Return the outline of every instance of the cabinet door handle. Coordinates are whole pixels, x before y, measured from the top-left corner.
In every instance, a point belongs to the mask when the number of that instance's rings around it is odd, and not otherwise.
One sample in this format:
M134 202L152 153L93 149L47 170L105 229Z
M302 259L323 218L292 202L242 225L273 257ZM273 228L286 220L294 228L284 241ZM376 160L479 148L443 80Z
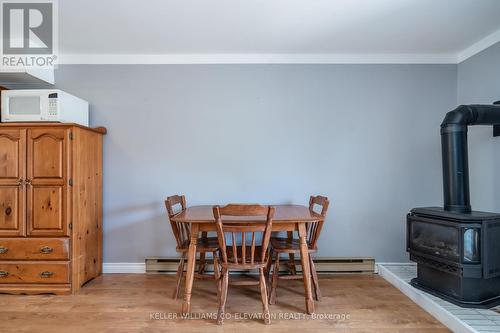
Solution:
M0 271L0 278L6 278L9 274L9 272L5 271Z
M0 247L0 254L4 254L8 252L8 248L4 247Z
M19 180L18 178L17 185L20 186L24 185L24 180L20 178Z
M53 272L47 271L43 271L45 272L41 272L40 275L43 278L49 278L53 276L54 274Z
M32 180L30 179L26 179L25 182L26 185L32 185Z
M53 248L46 246L45 246L41 248L40 251L41 253L45 254L49 254L53 252Z

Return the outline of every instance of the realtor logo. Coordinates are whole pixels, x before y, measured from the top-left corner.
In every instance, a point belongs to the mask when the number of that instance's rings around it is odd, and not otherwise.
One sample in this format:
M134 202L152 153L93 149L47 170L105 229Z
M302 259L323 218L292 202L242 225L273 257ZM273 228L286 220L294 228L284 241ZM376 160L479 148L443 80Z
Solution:
M56 22L57 15L56 8L56 4L54 0L39 1L35 0L28 1L8 0L1 0L1 19L2 17L1 32L2 39L1 48L1 67L14 68L25 67L54 67L57 58L55 50L56 50L57 27Z

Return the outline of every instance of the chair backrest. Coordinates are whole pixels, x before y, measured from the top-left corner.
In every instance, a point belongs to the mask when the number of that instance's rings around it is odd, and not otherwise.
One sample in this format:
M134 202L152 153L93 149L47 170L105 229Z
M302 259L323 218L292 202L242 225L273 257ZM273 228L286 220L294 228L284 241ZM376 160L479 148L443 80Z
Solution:
M271 206L263 206L255 204L230 204L223 207L213 206L213 212L216 223L217 236L223 264L241 265L242 267L265 263L267 257L275 208ZM231 256L229 259L226 246L231 246ZM257 246L261 249L260 253L256 253ZM256 239L261 235L260 240ZM252 238L247 241L247 237ZM226 236L229 240L227 243Z
M165 200L165 204L172 229L175 238L177 243L177 247L180 248L188 244L190 237L190 229L189 224L185 223L178 222L172 221L172 217L180 212L184 211L186 208L186 201L184 195L173 195L175 196L170 196ZM180 205L180 210L176 210L176 205Z
M316 248L318 239L321 232L322 226L323 228L324 219L320 221L314 222L308 224L307 235L307 239L312 248ZM328 198L323 196L318 195L310 197L309 206L310 211L315 212L315 206L321 206L321 212L317 212L324 218L325 218L329 206L329 202Z

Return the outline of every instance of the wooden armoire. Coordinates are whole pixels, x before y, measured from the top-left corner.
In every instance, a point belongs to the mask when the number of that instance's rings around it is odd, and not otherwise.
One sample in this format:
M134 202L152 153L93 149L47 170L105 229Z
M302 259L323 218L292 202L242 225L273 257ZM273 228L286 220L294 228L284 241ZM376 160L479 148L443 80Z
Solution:
M52 123L0 123L0 293L27 294L53 293L58 294L66 294L75 292L86 282L102 273L102 142L106 129L101 127L93 129L74 124Z

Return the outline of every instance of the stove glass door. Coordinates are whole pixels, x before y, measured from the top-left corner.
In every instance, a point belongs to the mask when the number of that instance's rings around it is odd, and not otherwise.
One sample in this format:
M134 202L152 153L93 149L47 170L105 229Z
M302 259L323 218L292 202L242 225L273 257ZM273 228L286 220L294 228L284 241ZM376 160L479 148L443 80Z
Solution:
M412 249L420 252L429 254L438 257L444 258L455 261L459 261L460 257L459 248L459 229L451 226L444 225L413 220L410 225L410 245Z

